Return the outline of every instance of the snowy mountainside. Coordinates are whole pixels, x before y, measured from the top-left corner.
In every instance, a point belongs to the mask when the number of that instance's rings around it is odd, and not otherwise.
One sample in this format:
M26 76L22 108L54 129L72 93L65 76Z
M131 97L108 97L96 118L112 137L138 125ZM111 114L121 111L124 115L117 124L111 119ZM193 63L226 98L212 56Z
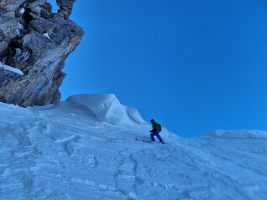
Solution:
M73 96L58 106L52 106L29 108L21 108L16 106L0 103L0 110L2 114L0 118L0 200L5 199L69 200L108 199L201 200L231 199L236 200L267 200L267 172L266 168L267 160L267 147L266 132L257 132L256 137L238 132L231 131L231 137L225 137L230 133L221 131L201 137L192 139L178 137L164 129L162 135L168 144L163 145L157 142L153 143L145 143L134 139L149 139L149 132L150 126L144 122L137 110L121 105L118 99L113 95L81 95Z

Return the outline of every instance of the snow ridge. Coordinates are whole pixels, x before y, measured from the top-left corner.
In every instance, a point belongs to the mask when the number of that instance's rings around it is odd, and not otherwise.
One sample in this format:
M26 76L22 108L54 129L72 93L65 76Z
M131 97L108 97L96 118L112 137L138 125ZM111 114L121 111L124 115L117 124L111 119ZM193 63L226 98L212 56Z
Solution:
M78 95L69 97L69 98L65 101L73 106L74 106L86 111L94 117L96 121L106 122L114 124L133 125L142 125L146 124L137 110L133 108L130 108L121 104L120 102L114 94L86 94L84 95Z
M225 130L218 130L209 134L207 135L211 137L229 138L250 139L248 138L259 139L267 139L267 131L259 130Z

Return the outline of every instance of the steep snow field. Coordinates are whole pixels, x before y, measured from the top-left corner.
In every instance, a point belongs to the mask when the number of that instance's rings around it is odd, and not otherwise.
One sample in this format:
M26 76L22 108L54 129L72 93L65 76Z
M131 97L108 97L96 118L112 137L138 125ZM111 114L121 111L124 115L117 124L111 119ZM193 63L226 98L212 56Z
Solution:
M267 143L266 132L260 131L219 131L194 139L181 138L169 132L165 129L162 134L168 144L163 145L158 142L152 143L146 143L135 140L149 139L148 132L150 128L135 109L121 105L118 99L113 95L82 95L70 97L67 101L57 106L40 107L23 109L12 105L0 104L0 142L0 200L22 199L45 200L49 199L58 200L128 199L179 200L267 200Z

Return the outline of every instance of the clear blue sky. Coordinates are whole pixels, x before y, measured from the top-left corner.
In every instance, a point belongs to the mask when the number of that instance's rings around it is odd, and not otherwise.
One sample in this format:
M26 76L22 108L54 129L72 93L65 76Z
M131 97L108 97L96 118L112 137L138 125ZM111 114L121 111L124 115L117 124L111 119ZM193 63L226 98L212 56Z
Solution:
M67 60L65 70L68 75L61 88L63 100L70 95L82 93L115 93L123 104L136 107L147 121L151 118L154 118L171 131L183 136L197 136L216 129L267 129L267 2L263 0L188 0L184 1L178 0L77 0L71 18L84 28L85 34L82 42L78 48Z

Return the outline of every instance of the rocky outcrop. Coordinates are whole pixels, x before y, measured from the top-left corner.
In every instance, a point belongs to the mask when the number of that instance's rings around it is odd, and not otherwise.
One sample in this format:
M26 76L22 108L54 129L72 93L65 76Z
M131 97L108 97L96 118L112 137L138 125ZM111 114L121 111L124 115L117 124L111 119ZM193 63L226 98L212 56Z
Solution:
M64 62L67 57L78 45L83 35L83 29L69 19L73 6L74 0L56 0L59 7L58 13L52 13L52 6L45 0L0 0L0 62L5 65L16 68L24 73L22 74L14 73L14 70L10 71L5 68L0 68L0 102L17 104L24 107L29 106L36 105L57 104L60 100L60 95L59 88L65 76L62 70L64 66Z
M70 16L74 2L74 0L56 0L57 4L60 8L58 12L59 14L65 18L68 18Z

